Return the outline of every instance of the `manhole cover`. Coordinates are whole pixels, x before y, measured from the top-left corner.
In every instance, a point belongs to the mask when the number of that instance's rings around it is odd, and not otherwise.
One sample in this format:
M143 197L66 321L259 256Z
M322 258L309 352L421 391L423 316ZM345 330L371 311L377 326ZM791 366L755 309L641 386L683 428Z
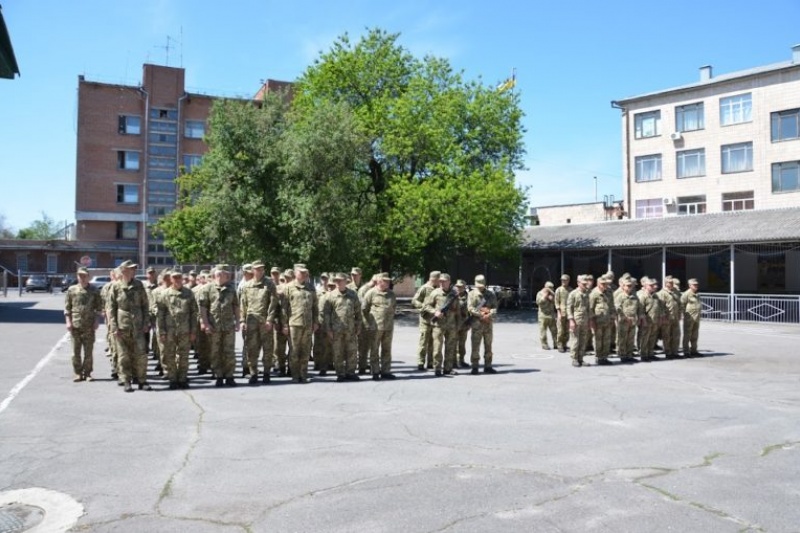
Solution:
M14 533L23 532L39 524L44 518L45 514L43 509L33 506L21 504L12 504L0 506L0 533Z

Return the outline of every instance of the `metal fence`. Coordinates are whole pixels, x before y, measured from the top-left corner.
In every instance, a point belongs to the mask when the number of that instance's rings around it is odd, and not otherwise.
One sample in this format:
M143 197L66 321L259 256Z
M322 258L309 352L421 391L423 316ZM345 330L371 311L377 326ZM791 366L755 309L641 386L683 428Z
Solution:
M741 321L752 322L795 324L800 324L800 295L790 295L725 294L701 293L703 308L702 315L704 319L717 320L733 322Z

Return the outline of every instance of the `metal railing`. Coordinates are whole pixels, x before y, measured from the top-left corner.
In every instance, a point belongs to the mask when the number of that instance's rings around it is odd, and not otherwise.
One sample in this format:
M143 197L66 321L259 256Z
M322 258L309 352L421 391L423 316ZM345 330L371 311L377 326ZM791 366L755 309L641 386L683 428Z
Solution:
M800 324L800 296L796 295L722 294L701 293L701 299L703 307L702 316L705 319L733 322L741 321L750 322Z

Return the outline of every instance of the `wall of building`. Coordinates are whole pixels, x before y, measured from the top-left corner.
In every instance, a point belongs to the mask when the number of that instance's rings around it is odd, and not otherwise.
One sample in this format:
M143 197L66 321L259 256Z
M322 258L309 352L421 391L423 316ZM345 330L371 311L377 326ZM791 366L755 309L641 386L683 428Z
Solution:
M594 203L574 204L539 207L535 208L535 212L538 219L539 225L546 226L560 225L572 223L573 224L588 223L604 221L606 218L606 213L603 201Z

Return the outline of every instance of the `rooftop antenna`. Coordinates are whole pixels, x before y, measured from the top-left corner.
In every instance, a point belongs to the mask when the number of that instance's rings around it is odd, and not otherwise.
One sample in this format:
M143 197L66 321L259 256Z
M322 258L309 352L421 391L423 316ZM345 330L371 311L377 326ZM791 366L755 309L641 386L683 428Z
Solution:
M165 54L166 58L165 65L169 67L169 57L170 49L172 48L171 43L176 43L181 44L180 42L171 37L172 36L167 35L166 42L166 46L156 46L156 48L161 48L165 50ZM181 53L181 65L182 63L182 51Z
M179 40L180 48L180 67L183 68L183 28L181 25L180 30L180 42Z

